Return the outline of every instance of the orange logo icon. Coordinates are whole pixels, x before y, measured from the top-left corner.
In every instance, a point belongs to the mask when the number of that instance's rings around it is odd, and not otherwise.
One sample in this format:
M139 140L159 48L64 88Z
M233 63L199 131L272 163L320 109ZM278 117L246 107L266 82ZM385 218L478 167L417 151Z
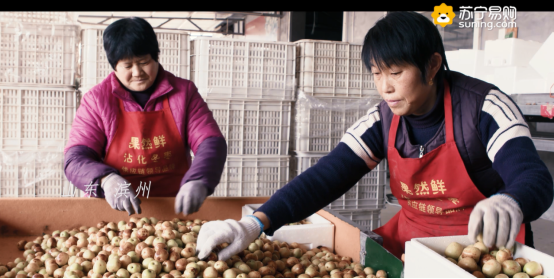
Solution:
M439 6L435 6L434 8L434 12L430 15L432 16L434 20L434 24L437 24L443 27L447 25L452 24L455 16L452 6L448 6L444 3L443 3Z

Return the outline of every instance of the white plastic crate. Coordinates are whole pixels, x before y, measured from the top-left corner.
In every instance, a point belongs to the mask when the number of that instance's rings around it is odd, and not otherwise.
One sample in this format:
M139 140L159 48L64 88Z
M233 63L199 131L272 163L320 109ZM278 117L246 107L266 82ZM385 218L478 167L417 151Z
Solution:
M406 242L405 251L405 256L404 277L409 278L476 278L474 276L448 260L444 257L444 252L447 246L453 242L457 242L465 246L472 244L467 235L461 235L457 236L432 237L426 238L416 238ZM514 259L521 257L531 261L535 261L541 264L543 271L543 275L549 278L554 277L554 257L517 242L516 241L515 248Z
M69 137L69 133L72 125L75 114L77 98L75 89L69 88L44 88L0 86L0 127L0 133L1 137L0 150L43 150L47 148L50 150L62 151Z
M107 59L103 44L103 29L84 29L81 34L82 36L82 60L81 64L82 74L80 87L88 89L84 93L89 89L104 80L113 70ZM161 30L155 30L160 50L158 61L166 70L178 77L189 79L189 34L183 31Z
M78 25L48 24L39 24L15 22L0 22L0 84L11 84L16 83L55 86L74 86L75 70L77 62L76 52L78 40Z
M219 185L215 189L213 196L218 197L235 197L258 196L271 196L279 189L286 185L289 179L289 170L290 156L267 157L251 156L228 156Z
M201 95L207 98L227 98L250 99L279 100L294 100L295 80L295 50L296 46L292 43L239 41L229 39L197 38L191 42L191 79L197 86Z
M298 89L307 94L319 97L365 97L374 95L378 95L372 74L367 69L364 65L361 58L362 45L358 45L335 41L301 40L296 42L297 48L297 67Z
M374 209L372 210L334 210L339 214L349 219L355 223L365 232L373 231L381 226L381 222L380 217L381 209Z
M356 99L318 98L310 96L304 95L300 92L296 106L295 150L305 152L329 152L336 147L347 130L357 121L366 115L373 106L381 101L380 97Z
M255 101L231 100L207 99L206 102L227 141L229 155L267 155L272 156L289 154L291 115L291 101Z
M494 75L494 67L488 66L484 66L485 56L485 50L461 49L453 51L446 51L445 53L448 63L450 70L459 72L466 75L479 79L486 81L488 75L489 76Z
M515 38L505 38L507 39L491 40L486 40L484 49L485 53L485 66L518 66L527 67L534 54L538 51L542 44L538 42L530 40L526 40Z
M379 164L359 181L346 193L342 196L325 207L337 211L344 210L358 210L379 209L383 208L385 204L387 163L385 159ZM297 159L298 175L316 164L321 158L328 154L317 153L297 152Z
M494 84L503 92L507 94L514 94L537 93L544 93L549 92L544 89L544 82L533 80L541 76L531 67L507 66L509 67L498 67L494 68L493 84ZM530 79L533 87L528 87L523 91L519 91L515 88L520 88L526 84L524 83L528 83ZM543 91L527 91L534 87L538 89L542 87Z
M9 21L37 23L67 23L71 21L71 18L69 12L30 12L26 11L24 12L18 11L20 12L0 12L0 21Z
M66 196L71 197L80 195L80 193L66 178L64 174L64 156L63 152L41 151L0 151L0 197L62 197Z
M296 242L301 247L309 250L321 246L334 249L334 225L329 221L318 214L315 213L305 219L312 223L310 224L283 226L274 232L273 236L265 236L270 240L277 240L283 242L291 243ZM258 209L263 204L247 204L242 207L242 217L253 214L254 210Z

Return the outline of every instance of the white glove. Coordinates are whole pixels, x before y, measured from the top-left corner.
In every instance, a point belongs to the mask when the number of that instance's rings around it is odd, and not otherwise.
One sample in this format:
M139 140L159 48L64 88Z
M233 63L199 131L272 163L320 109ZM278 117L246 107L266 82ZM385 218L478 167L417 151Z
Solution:
M216 246L225 242L229 244L229 246L221 250L218 254L218 260L225 261L231 257L246 249L250 243L254 242L258 238L261 233L261 227L256 219L252 217L245 216L239 221L228 219L224 221L214 221L208 222L201 227L197 240L198 259L203 259L209 256L209 255Z
M197 212L203 203L207 196L207 188L202 181L198 180L190 181L182 185L176 197L175 204L175 213L178 214L182 212L184 215L188 215Z
M483 200L477 203L470 216L468 227L468 234L470 241L475 242L479 233L483 232L483 242L488 247L495 245L499 248L504 246L509 249L513 247L521 225L523 220L523 214L517 202L512 197L503 194L499 194Z
M137 197L136 199L133 189L128 181L115 173L111 173L101 180L101 188L103 189L105 198L108 203L113 209L121 211L128 211L129 216L135 213L141 214L141 210L140 206L141 202ZM133 208L134 205L135 211Z

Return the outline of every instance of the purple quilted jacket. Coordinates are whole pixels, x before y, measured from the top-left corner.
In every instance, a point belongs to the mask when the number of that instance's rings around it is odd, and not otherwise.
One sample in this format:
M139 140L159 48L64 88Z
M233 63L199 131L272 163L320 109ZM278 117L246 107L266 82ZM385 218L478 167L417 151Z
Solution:
M196 154L195 160L182 182L190 181L190 175L197 176L191 179L198 179L205 175L208 168L218 169L219 177L208 182L211 193L219 181L226 156L226 144L222 134L207 105L199 94L197 89L193 82L177 77L166 71L160 65L157 84L156 88L143 109L133 98L131 94L123 87L117 79L114 72L110 73L101 83L95 86L84 95L75 117L69 137L69 141L64 150L66 158L66 176L78 188L84 190L87 183L79 177L88 175L84 174L87 164L102 165L106 168L99 166L92 168L97 172L107 172L107 169L116 170L99 162L98 158L104 158L111 144L118 125L117 116L119 108L118 99L123 100L125 111L130 112L142 111L149 112L163 109L163 97L168 96L169 105L178 129L185 144L186 153L184 159L191 163L190 150ZM73 158L97 158L92 161L72 163ZM97 153L86 152L86 146ZM92 177L97 178L95 174L86 179L91 182ZM201 157L211 157L203 161ZM219 162L214 165L214 160Z

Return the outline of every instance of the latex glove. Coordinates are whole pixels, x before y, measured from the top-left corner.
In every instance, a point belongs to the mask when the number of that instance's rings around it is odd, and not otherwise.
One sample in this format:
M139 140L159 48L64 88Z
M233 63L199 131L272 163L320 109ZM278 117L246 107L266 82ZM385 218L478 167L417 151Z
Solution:
M203 259L209 256L209 255L216 246L225 242L229 244L226 248L222 249L218 254L218 260L225 261L231 257L246 249L250 243L254 242L259 236L261 232L261 227L253 217L244 216L240 221L230 219L223 221L213 221L205 223L201 228L197 240L198 259Z
M113 209L121 211L128 211L129 216L135 213L141 214L141 210L140 206L141 202L137 197L136 199L133 189L128 181L115 173L112 173L107 176L101 180L101 186L104 191L105 198L108 203Z
M197 212L203 203L207 196L207 188L203 182L199 180L194 181L190 181L182 185L176 197L175 204L175 213L178 214L182 211L184 215L188 215Z
M512 197L502 194L498 194L477 203L470 216L468 227L468 234L470 241L475 242L479 233L483 232L483 242L488 247L495 245L499 248L504 247L510 249L514 246L516 238L523 220L523 214L517 202Z

